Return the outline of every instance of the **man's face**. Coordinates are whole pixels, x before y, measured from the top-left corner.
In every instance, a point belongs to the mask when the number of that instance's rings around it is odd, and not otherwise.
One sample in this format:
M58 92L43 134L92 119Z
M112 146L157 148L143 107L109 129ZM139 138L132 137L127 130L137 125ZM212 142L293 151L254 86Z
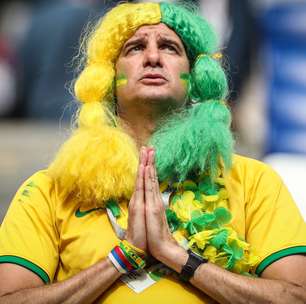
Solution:
M139 106L139 102L153 103L159 106L179 106L183 104L185 100L187 89L187 85L183 75L189 72L189 63L184 46L177 34L165 25L161 23L156 25L141 26L135 33L124 45L122 49L116 64L116 75L117 79L116 94L119 108L127 109L131 107Z

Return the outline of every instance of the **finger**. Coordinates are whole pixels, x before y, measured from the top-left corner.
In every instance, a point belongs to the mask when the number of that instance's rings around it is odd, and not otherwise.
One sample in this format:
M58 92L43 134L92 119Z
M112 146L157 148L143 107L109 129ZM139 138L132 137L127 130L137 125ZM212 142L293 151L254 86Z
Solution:
M151 174L151 179L153 186L153 190L155 195L155 199L158 200L163 205L162 201L162 197L160 192L158 178L155 163L155 152L153 149L153 152L150 158L151 167L150 176Z
M150 167L148 164L145 168L144 189L145 187L145 202L148 206L148 207L152 206L154 198L153 190L153 186L152 181L150 175Z
M157 195L158 193L158 197L161 197L159 188L159 184L157 172L155 164L155 151L153 151L151 162L152 162L152 173L151 171L152 179L156 182L154 182L156 193Z
M146 149L148 157L147 161L147 165L152 165L154 162L154 155L155 151L154 148L150 147L147 147Z
M136 185L134 195L135 199L134 200L136 204L138 204L142 202L144 198L144 165L141 163L140 163L137 174Z
M139 164L143 164L143 166L146 166L147 165L147 161L148 157L147 148L144 146L142 146L140 150L140 157Z
M140 150L139 163L137 174L135 189L131 200L130 202L130 206L128 207L135 207L135 208L139 207L140 204L143 204L144 198L144 166L143 164L146 160L146 155L143 148Z

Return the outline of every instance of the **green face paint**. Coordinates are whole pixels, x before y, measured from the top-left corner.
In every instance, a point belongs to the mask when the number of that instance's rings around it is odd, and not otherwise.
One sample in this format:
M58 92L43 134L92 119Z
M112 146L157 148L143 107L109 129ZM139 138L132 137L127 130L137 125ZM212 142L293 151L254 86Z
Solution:
M116 87L122 86L127 84L128 81L126 76L122 73L117 76L116 77Z

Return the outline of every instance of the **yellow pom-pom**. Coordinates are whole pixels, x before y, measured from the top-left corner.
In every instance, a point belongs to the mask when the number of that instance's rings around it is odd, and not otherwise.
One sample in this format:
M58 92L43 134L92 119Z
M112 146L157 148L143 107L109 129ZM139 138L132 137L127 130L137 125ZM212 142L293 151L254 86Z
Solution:
M210 262L215 263L216 258L217 254L217 249L213 246L210 245L206 247L203 253L203 256L209 260Z
M196 211L197 209L200 210L204 207L203 206L198 200L194 200L193 199L192 204L194 207Z
M210 202L215 202L219 200L219 195L217 194L213 195L202 195L205 197L203 197L205 201Z
M184 230L177 230L173 232L172 235L176 241L180 244L183 242L184 242L188 239L186 239L186 234Z
M218 208L222 207L228 209L228 204L227 200L221 200L217 202L217 206Z
M190 237L189 247L196 243L196 244L200 249L204 249L209 240L211 239L216 232L217 230L215 229L211 229L213 230L205 230L195 234Z
M227 190L224 188L223 188L219 190L218 194L220 199L223 200L228 199L229 195Z
M182 196L182 200L184 203L185 204L191 204L195 197L195 194L191 191L184 191L184 192Z

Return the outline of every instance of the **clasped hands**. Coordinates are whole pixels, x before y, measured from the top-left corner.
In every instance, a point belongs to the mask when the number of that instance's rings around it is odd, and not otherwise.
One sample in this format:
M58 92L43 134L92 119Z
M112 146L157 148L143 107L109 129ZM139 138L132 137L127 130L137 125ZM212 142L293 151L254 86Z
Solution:
M177 243L172 236L168 226L163 202L159 188L158 179L155 166L155 152L153 148L147 147L141 147L140 156L135 190L129 203L129 209L128 226L126 234L126 239L135 246L143 250L161 262L165 262L172 258L168 255L183 249L177 244Z

